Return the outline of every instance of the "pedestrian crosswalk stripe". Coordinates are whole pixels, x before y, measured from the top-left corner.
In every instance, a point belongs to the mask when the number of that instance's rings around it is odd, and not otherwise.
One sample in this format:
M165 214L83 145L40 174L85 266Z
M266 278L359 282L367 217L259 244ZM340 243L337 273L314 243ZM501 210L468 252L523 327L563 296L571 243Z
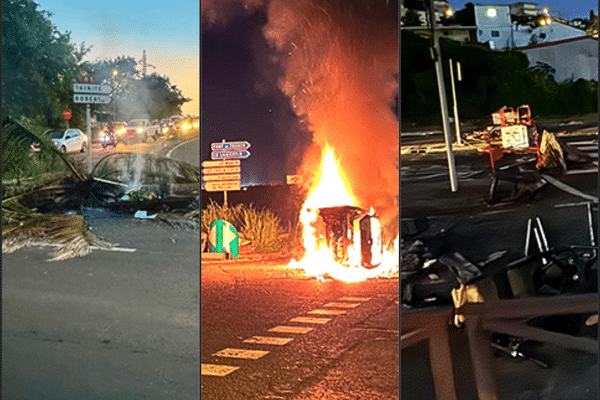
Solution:
M361 304L355 303L345 303L333 302L325 305L324 307L344 308L354 308L360 305Z
M293 333L304 334L309 332L314 329L313 328L307 327L305 327L283 326L277 326L268 330L269 332L286 333Z
M292 322L309 323L320 324L324 324L330 321L332 319L328 318L318 318L302 317L298 317L290 320Z
M318 310L314 310L307 313L309 314L313 314L332 315L339 315L344 314L347 312L343 310L326 310L316 309Z
M290 338L268 337L262 336L254 336L251 338L247 339L242 342L247 343L256 344L279 345L284 345L288 343L294 339Z
M340 301L350 301L365 302L370 300L372 298L360 297L343 297L338 300Z
M218 357L224 357L246 359L256 359L260 358L269 353L269 351L249 350L243 349L239 349L227 348L212 355Z
M231 373L240 368L240 367L227 366L225 365L207 364L201 363L201 375L206 376L225 376Z

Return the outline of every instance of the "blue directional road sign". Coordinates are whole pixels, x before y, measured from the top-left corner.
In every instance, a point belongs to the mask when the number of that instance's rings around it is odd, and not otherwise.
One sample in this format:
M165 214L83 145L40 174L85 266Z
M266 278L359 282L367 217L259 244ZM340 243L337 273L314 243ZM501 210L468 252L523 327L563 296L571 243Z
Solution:
M244 159L250 157L250 152L246 150L221 150L217 151L211 151L211 160L232 159Z
M211 150L215 151L224 150L245 150L249 148L251 146L249 142L245 141L238 141L236 142L219 142L211 143Z

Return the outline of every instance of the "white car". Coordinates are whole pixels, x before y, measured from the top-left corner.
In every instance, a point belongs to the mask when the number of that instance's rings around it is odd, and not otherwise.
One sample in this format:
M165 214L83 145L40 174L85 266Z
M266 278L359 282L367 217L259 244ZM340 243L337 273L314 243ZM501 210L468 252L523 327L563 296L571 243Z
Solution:
M84 153L88 145L87 137L81 130L69 128L71 129L50 129L45 132L46 136L51 139L55 146L64 153L75 152L79 151Z
M142 142L146 142L149 137L152 137L155 141L158 137L159 133L159 129L160 129L158 125L153 125L149 120L145 119L135 119L128 122L127 126L126 138L138 138L142 140Z

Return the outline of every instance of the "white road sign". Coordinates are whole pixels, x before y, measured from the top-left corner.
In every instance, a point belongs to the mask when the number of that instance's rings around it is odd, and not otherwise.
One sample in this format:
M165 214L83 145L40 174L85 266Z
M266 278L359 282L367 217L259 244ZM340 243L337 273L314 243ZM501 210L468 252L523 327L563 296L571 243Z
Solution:
M73 97L74 103L80 103L103 104L109 104L111 101L111 97L107 95L85 94L79 94L75 93Z
M105 94L109 94L112 92L112 88L110 85L90 84L80 83L76 83L73 87L75 93L82 93Z
M225 191L240 190L241 186L240 181L213 181L203 184L202 188L207 191Z
M215 167L226 167L239 166L240 162L239 158L234 160L213 161L206 161L202 162L202 167L206 168Z
M216 167L214 168L204 168L202 169L202 173L206 175L211 174L223 174L236 173L240 173L241 171L241 167Z
M224 181L235 180L239 181L241 179L241 175L239 174L224 174L220 175L205 175L201 178L205 181Z

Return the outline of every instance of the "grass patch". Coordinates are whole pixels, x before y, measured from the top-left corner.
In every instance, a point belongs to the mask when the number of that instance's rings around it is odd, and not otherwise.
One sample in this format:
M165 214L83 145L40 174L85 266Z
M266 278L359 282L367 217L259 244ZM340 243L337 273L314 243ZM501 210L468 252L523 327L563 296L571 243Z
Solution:
M268 210L258 210L251 206L239 205L232 207L226 207L213 202L207 208L202 210L201 223L202 232L208 233L211 224L216 220L223 220L232 224L243 238L250 241L254 244L255 251L262 252L280 252L289 245L289 241L292 236L291 231L287 238L283 238L284 234L279 217Z

